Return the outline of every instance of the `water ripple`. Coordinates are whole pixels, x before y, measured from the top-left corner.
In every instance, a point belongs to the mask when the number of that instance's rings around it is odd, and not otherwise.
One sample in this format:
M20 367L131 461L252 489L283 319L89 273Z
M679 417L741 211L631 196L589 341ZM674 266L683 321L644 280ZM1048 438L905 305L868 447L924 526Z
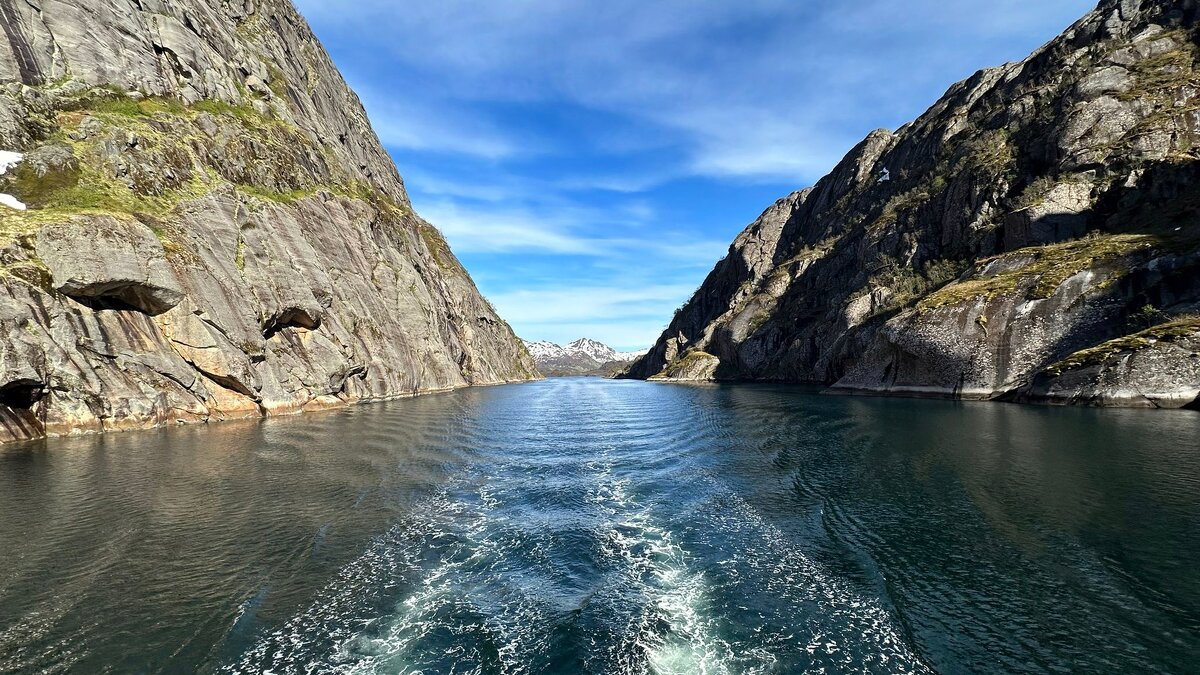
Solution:
M0 672L765 674L770 673L1087 672L1185 672L1200 659L1200 534L1200 422L1191 414L1051 410L934 402L819 397L801 389L760 386L680 386L570 379L437 395L292 419L59 441L0 454Z

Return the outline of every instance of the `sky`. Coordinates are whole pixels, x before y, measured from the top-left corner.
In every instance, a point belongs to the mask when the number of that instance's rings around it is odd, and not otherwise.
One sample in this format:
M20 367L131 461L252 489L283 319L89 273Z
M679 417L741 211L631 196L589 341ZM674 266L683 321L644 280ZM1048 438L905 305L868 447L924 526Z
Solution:
M522 338L565 343L586 335L626 351L650 346L740 231L776 199L814 183L873 128L897 128L926 111L952 84L983 68L1023 58L1093 7L1096 0L581 0L355 0L295 0L366 108L376 131L398 165L416 211L440 229L481 290Z

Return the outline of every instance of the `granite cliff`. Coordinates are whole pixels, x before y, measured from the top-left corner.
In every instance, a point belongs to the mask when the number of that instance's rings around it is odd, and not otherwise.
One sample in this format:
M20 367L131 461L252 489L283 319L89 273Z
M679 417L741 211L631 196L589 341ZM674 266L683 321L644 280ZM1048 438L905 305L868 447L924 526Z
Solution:
M479 384L526 380L537 376L531 356L478 291L437 230L412 212L402 180L369 124L364 110L289 0L0 0L0 169L0 437L0 442L58 434L278 414Z
M814 186L779 200L739 236L652 349L624 376L668 380L756 380L822 383L837 391L1142 407L1196 407L1200 389L1200 44L1197 3L1192 0L1104 0L1098 8L1022 62L985 70L954 86L924 115L897 131L874 131Z

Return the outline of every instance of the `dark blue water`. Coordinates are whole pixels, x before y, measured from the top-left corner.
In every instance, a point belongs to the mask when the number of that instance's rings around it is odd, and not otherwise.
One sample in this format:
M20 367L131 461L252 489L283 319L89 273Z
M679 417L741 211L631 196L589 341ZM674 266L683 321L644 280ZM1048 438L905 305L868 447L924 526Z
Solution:
M1200 413L1106 411L820 396L798 389L761 386L682 386L572 379L457 392L298 418L61 440L0 450L0 672L491 673L1095 673L1198 672L1200 653Z

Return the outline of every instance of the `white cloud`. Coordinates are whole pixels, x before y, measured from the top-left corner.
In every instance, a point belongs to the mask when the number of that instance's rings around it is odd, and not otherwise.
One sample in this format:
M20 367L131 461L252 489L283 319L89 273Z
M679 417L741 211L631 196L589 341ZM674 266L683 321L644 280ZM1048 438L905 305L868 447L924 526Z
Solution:
M660 284L633 282L622 286L578 286L569 288L549 287L516 290L488 297L498 308L507 309L502 314L512 322L543 322L566 323L649 315L661 319L665 307L674 308L695 289L690 286L679 284Z
M509 133L498 128L483 115L469 110L435 101L422 102L409 97L394 96L378 92L371 86L359 84L354 87L367 110L373 127L385 146L407 150L432 151L494 160L532 151L530 144L521 144Z
M561 344L582 337L591 337L623 350L649 347L662 331L673 310L689 297L694 290L691 286L678 284L659 284L630 281L610 286L544 287L519 290L488 296L499 312L527 339L547 339Z
M531 253L573 255L612 260L616 265L628 265L630 260L641 258L672 261L677 268L679 264L709 266L726 250L729 243L688 234L686 225L642 231L630 225L654 216L653 208L638 202L602 209L573 204L531 207L490 204L476 207L449 200L416 201L416 210L441 230L455 251L461 253Z
M519 209L490 208L477 209L450 201L439 201L418 205L419 212L442 231L455 251L460 253L533 251L547 253L585 255L606 255L610 252L603 242L573 233L562 221Z
M331 0L299 0L300 9L324 25L337 26L372 46L371 56L408 75L419 88L386 93L410 102L390 108L371 96L370 110L391 144L404 148L435 149L493 158L528 152L527 140L495 126L478 103L567 103L655 126L662 133L630 136L610 145L611 151L632 151L668 140L680 148L677 171L687 174L812 182L873 127L905 122L957 77L964 77L997 51L997 42L1016 45L1003 58L1016 58L1091 6L1093 0L1030 3L1020 0L916 0L904 3L881 0L854 3L783 0L733 0L697 3L690 0L585 2L581 0L449 0L437 3L398 3L382 0L360 0L351 7ZM425 110L413 106L413 100L428 102Z
M681 122L691 125L697 140L690 167L695 174L724 177L767 178L789 177L798 186L804 182L801 177L822 175L832 168L835 160L858 140L832 132L824 134L816 133L801 120L780 118L770 110L742 110L706 111L703 117L696 113Z

